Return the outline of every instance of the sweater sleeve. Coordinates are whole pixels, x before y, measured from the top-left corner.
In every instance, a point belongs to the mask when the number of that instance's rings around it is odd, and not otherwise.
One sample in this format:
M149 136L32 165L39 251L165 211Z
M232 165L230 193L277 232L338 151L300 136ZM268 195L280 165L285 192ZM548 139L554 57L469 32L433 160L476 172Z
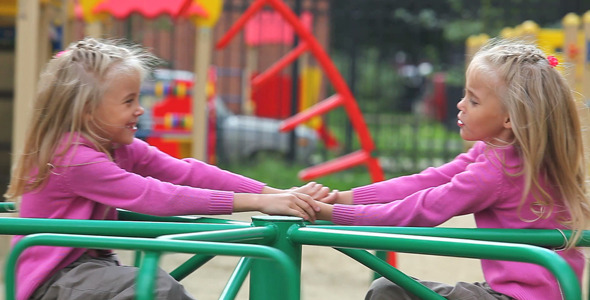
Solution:
M143 141L136 139L131 145L123 147L116 153L118 165L129 171L145 177L152 177L162 181L180 185L185 185L195 187L218 190L230 191L242 193L260 193L265 184L250 178L224 170L192 158L178 159L167 154L154 147L149 145Z
M467 152L459 155L452 161L439 167L434 168L430 167L417 174L406 176L398 177L364 186L353 188L353 204L368 204L387 203L405 198L416 192L424 189L441 185L449 182L457 174L464 171L470 163L474 162L478 155L482 152L485 147L484 142L478 142Z
M76 154L76 161L86 163L76 163L66 166L61 166L53 171L63 177L65 187L76 195L113 207L121 208L141 213L164 216L172 215L203 214L230 214L233 210L233 192L212 190L179 185L161 181L152 177L144 177L123 169L115 163L107 159L105 154L81 147Z
M497 166L487 160L470 164L463 172L457 174L447 183L422 189L399 200L383 204L361 205L334 205L333 216L333 222L337 224L350 225L414 226L437 226L455 216L478 212L495 204L501 198L501 185L503 178L503 173ZM396 183L401 186L407 184L403 178Z

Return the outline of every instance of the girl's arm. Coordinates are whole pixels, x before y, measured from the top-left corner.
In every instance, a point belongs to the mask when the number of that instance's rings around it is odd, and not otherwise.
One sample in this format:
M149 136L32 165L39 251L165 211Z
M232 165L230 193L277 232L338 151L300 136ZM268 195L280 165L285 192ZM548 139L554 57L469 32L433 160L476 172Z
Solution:
M499 201L504 201L502 190L504 185L509 186L509 183L503 182L504 174L494 165L488 162L479 162L471 165L466 171L456 175L450 182L442 185L425 189L412 194L400 200L384 204L360 205L343 205L337 204L332 206L324 203L320 204L320 211L317 218L331 221L337 224L350 225L365 225L372 226L376 225L391 226L437 226L454 216L478 212L494 205L499 205Z
M421 190L437 186L448 183L454 176L464 171L470 164L474 162L486 145L482 143L478 143L466 153L460 154L452 161L444 165L435 168L431 167L417 174L399 177L354 188L344 192L334 191L324 198L320 199L321 202L332 204L372 204L387 203L405 198L412 194Z
M58 165L54 171L57 180L64 183L59 185L65 195L77 195L76 203L81 203L91 200L105 205L153 215L220 214L230 214L234 211L255 210L270 214L281 214L298 216L308 220L315 220L315 211L318 207L316 203L310 196L292 191L269 195L258 195L263 189L263 185L252 185L250 193L217 190L180 185L162 181L150 176L142 176L124 169L121 165L125 166L132 156L116 156L119 164L109 160L105 154L88 147L79 147L68 165ZM324 189L321 185L310 183L299 189L317 193ZM268 189L274 192L281 192L275 189Z
M175 158L140 140L136 139L131 145L119 148L115 154L118 160L118 164L127 171L135 173L145 177L152 177L165 182L169 182L178 185L183 185L208 189L238 192L239 193L259 193L263 190L264 183L217 167L192 158L180 159Z
M129 157L132 165L123 167L132 172L137 173L143 176L148 176L156 178L162 181L180 185L185 185L202 188L237 192L240 193L259 193L268 194L283 193L288 191L292 191L309 195L316 199L324 198L330 190L328 188L314 182L307 183L306 185L285 190L269 187L258 181L235 173L230 172L194 159L177 159L140 140L136 140L128 149L122 149L118 155L125 157Z
M315 213L318 208L317 202L307 195L295 192L286 192L275 194L239 193L190 187L163 182L151 177L145 177L126 171L110 161L103 159L100 163L81 164L70 166L56 170L65 182L64 187L79 197L79 201L91 200L109 206L147 214L163 216L203 214L229 214L233 212L252 211L258 211L268 214L298 216L310 221L315 221Z

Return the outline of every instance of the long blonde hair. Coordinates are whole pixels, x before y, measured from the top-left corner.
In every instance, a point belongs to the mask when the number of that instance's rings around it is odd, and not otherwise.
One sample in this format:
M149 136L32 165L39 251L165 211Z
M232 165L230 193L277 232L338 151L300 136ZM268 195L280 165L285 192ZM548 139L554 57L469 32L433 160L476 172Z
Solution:
M44 184L51 170L51 162L54 157L64 153L56 153L58 146L65 152L74 145L73 136L77 134L82 135L96 145L99 150L109 154L101 144L102 138L91 128L99 128L92 118L84 118L84 114L93 114L112 78L120 74L137 74L143 78L157 61L155 57L137 45L126 45L119 41L86 38L72 44L49 61L40 77L32 116L27 130L24 148L13 167L10 183L5 196L8 200L16 201L23 193L37 189ZM61 143L65 133L71 133L65 145Z
M537 196L535 205L542 208L538 210L532 209L539 218L545 218L554 212L556 202L541 185L539 175L544 174L552 185L556 186L570 214L569 220L562 220L563 224L575 231L566 247L572 248L581 236L581 230L588 229L590 221L590 202L587 194L584 153L580 122L574 96L563 75L550 64L545 54L536 46L518 41L492 40L478 52L474 56L466 72L477 70L499 79L500 85L496 90L508 113L515 138L514 144L520 152L523 161L522 170L525 180L523 199L532 191Z

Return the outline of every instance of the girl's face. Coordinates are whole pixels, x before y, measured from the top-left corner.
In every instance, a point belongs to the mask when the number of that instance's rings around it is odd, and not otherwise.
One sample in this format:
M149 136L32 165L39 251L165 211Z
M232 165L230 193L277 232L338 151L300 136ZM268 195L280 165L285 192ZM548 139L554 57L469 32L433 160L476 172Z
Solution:
M493 87L499 87L494 78L483 74L479 71L474 69L467 76L466 80L465 97L461 99L457 105L459 111L457 124L460 128L460 134L463 139L469 141L476 141L481 140L492 144L501 145L503 142L510 143L514 138L508 113L503 106Z
M144 113L144 109L139 105L140 81L140 75L136 73L134 74L121 74L110 80L109 85L95 112L93 117L97 132L104 138L108 140L107 149L111 149L113 144L132 144L137 127L138 117Z

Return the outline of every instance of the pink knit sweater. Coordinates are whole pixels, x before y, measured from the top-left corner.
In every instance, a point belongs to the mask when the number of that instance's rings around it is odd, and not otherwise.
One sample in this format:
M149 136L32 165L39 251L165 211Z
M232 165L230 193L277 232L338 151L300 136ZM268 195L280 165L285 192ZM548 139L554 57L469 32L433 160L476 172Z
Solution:
M77 147L72 147L63 157L54 159L52 163L54 167L46 185L40 190L23 194L20 216L26 218L83 219L96 220L117 220L116 207L140 213L163 216L202 214L231 214L233 210L233 192L261 193L264 184L259 182L218 168L193 159L176 159L137 139L132 144L118 147L114 153L114 162L109 160L106 154L98 151L85 138L79 137ZM87 250L78 248L35 246L24 251L19 260L17 270L17 299L22 300L28 299L35 289L57 271L77 260ZM23 237L15 236L13 244Z
M540 176L543 187L549 191L558 204L549 218L538 218L528 209L534 200L532 195L528 195L521 210L519 210L523 187L523 176L509 175L517 173L521 161L517 149L511 146L503 148L492 148L479 141L467 153L459 155L455 160L437 168L429 168L418 174L396 178L353 189L353 200L355 205L334 205L333 222L346 225L421 226L429 227L436 226L457 215L473 214L478 228L502 228L565 229L557 220L569 215L555 188ZM542 267L532 264L516 262L482 260L482 268L486 280L494 290L521 300L553 300L562 299L557 281L551 273ZM578 249L558 252L570 265L581 280L585 261L583 253Z

